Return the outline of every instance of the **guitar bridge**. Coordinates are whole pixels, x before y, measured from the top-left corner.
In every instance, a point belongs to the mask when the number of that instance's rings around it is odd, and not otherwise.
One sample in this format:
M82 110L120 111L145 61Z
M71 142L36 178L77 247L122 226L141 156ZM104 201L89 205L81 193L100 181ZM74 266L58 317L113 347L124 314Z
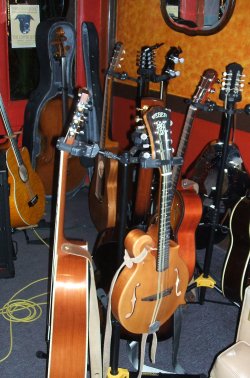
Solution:
M29 207L33 207L37 202L38 200L38 195L35 195L28 203Z

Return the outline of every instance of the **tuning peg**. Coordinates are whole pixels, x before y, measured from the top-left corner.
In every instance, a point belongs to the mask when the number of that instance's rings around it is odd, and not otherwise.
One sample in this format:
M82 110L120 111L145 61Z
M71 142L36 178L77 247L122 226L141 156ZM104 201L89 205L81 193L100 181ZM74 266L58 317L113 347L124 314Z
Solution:
M140 116L136 116L135 119L136 124L137 123L143 121L143 120Z
M149 159L150 157L150 153L149 152L145 152L144 151L143 156L145 159Z
M183 58L179 58L179 63L183 64L185 61L185 59Z

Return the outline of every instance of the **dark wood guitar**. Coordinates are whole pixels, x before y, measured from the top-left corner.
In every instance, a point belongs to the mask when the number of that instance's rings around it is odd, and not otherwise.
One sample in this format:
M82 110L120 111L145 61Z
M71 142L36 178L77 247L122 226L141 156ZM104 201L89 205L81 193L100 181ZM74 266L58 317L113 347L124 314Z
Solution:
M150 226L146 233L139 229L135 229L129 232L125 239L125 246L130 259L139 259L136 263L124 267L117 279L114 286L112 296L112 311L115 317L125 329L134 334L142 334L157 331L161 325L171 317L178 306L184 303L184 298L188 281L188 272L185 263L179 256L178 251L179 247L175 242L170 240L170 216L172 193L172 159L169 116L164 107L157 106L152 108L144 115L144 119L150 139L152 159L158 161L160 165L160 195L158 207L160 211L158 223Z
M116 219L117 185L118 161L106 158L101 155L97 155L95 163L94 172L91 180L89 192L89 209L91 218L97 230L102 231L115 225ZM113 74L118 67L124 52L123 45L118 42L115 46L113 55L111 59L110 65L105 78L105 84L102 119L100 141L99 145L101 150L107 150L117 154L119 148L118 142L111 140L109 136L110 135L111 113L112 86L114 78Z
M64 235L64 222L67 168L69 153L61 149L60 156L60 161L58 185L57 208L56 216L52 267L50 308L48 334L49 348L48 377L87 377L88 331L88 307L89 285L88 287L89 276L88 272L87 243L82 241L67 240ZM83 91L80 95L76 111L65 138L64 143L69 147L73 145L76 134L81 124L83 113L87 108L89 95Z
M66 56L71 47L67 42L67 38L63 27L59 27L55 29L54 38L51 42L51 48L53 52L53 58L60 64L61 70L61 80L62 86L61 93L47 102L41 111L39 126L39 131L41 139L41 148L40 153L36 159L36 171L43 181L46 195L50 196L54 193L57 180L56 172L58 171L58 154L56 148L56 142L57 138L65 134L65 127L67 119L70 113L70 109L73 102L73 97L68 95L67 71L68 71ZM86 172L78 157L71 156L68 163L67 180L67 193L69 194L77 190L82 186Z
M1 95L0 96L0 110L4 125L9 139L10 145L6 152L6 163L8 171L8 181L10 188L9 198L10 216L10 223L12 228L25 227L37 224L41 219L44 213L45 207L45 197L44 188L40 178L36 172L32 168L28 150L24 146L20 151L16 137L13 133L11 127L3 102Z
M195 232L202 215L202 202L197 192L190 186L185 186L186 181L181 179L181 165L175 165L173 168L173 186L174 196L171 211L171 226L174 238L180 246L180 255L187 264L189 272L189 279L191 279L195 268L196 258L196 253ZM217 73L212 69L207 69L204 73L196 91L192 98L192 102L188 109L177 150L176 155L178 157L184 158L194 119L198 109L197 104L204 104L214 84L217 80Z
M250 191L248 190L246 195L240 199L232 210L230 217L230 243L223 269L222 278L222 289L223 293L229 300L241 303L244 297L245 288L250 284Z

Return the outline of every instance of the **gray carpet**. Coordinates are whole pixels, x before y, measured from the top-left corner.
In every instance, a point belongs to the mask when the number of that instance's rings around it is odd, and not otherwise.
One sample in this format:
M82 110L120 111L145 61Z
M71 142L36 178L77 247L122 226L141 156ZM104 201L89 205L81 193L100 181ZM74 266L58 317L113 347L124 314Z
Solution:
M195 304L186 304L183 309L183 323L181 335L179 355L179 363L188 374L207 374L216 355L234 341L239 311L236 306L228 305L228 301L216 290L207 289L206 299L223 302L225 304L219 304L206 301L203 305ZM39 315L39 307L33 321L21 322L34 314L28 314L26 310L15 311L14 315L21 320L11 323L2 316L0 318L0 338L1 342L0 357L0 376L7 378L13 377L44 378L46 374L46 360L37 358L36 351L46 351L46 305L40 304L43 313ZM44 245L28 243L23 231L15 231L12 237L17 250L17 258L15 262L15 278L0 279L1 291L0 299L2 308L10 300L13 295L26 286L31 285L16 295L16 299L25 300L47 292L47 280L35 282L48 276L48 267L49 259L52 250ZM89 218L87 199L88 192L87 188L83 188L72 198L67 198L66 225L65 223L66 236L79 239L86 239L89 243L89 250L92 250L96 237L96 231ZM172 340L171 338L158 343L155 368L167 371L172 371L171 359L172 353ZM225 255L223 249L216 247L213 254L212 273L220 281L220 273ZM134 370L129 360L127 350L127 342L123 339L120 344L120 362L118 366ZM45 227L36 230L42 238L50 237L50 230ZM51 203L48 202L45 220L50 222ZM30 241L38 240L32 230L28 230L27 234ZM202 264L204 257L204 251L197 251L197 258ZM46 302L46 294L33 300L38 303ZM8 354L12 340L13 345L9 356L5 358ZM145 364L151 365L147 356Z

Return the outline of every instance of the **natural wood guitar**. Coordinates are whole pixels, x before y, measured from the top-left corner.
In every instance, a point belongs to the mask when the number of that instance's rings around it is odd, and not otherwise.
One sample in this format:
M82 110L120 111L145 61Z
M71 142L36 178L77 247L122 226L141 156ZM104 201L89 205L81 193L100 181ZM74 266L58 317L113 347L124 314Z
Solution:
M48 377L52 378L61 377L87 377L87 371L88 340L89 282L89 261L87 257L87 243L82 241L67 240L64 235L64 224L67 166L69 153L62 149L60 152L60 163L58 185L57 210L55 224L55 229L52 268L50 305L48 334L49 348L48 371ZM72 146L82 118L83 113L87 108L89 95L83 91L78 102L77 108L64 141L67 146Z
M106 158L99 154L96 158L94 172L91 180L89 194L89 210L91 218L98 231L102 231L107 228L114 226L116 221L117 197L118 160L115 160ZM109 136L110 131L109 129L111 122L111 100L112 86L114 77L112 76L118 66L124 52L122 43L117 43L114 48L114 52L105 80L105 86L101 129L100 142L99 146L101 150L107 150L114 153L118 153L119 146L118 142L111 140Z
M10 215L10 223L12 228L25 227L37 224L41 219L44 213L45 207L45 196L43 184L39 176L32 168L28 151L25 147L19 149L16 137L13 133L11 127L3 102L1 95L0 96L0 111L9 140L10 146L6 152L6 163L8 171L8 180L10 187L9 199Z
M156 106L152 108L143 116L149 135L153 160L158 160L160 167L160 195L158 207L160 211L158 223L150 226L146 233L139 229L135 229L129 232L125 239L125 247L129 255L128 265L123 268L114 285L112 296L112 311L114 315L125 329L132 333L139 334L156 332L163 323L170 319L178 306L184 303L184 298L188 281L188 272L185 264L178 254L179 247L175 242L170 240L170 214L172 194L172 173L171 158L172 160L169 116L165 108Z
M189 181L185 180L181 180L181 165L175 165L173 168L173 176L172 176L174 196L171 209L171 226L174 238L180 247L180 255L187 264L189 272L189 279L191 279L194 272L196 260L196 253L195 232L202 215L202 202L196 190L190 185L184 185ZM192 102L188 109L184 125L182 131L176 154L177 157L184 158L194 119L198 109L197 104L204 104L217 78L217 73L212 69L207 69L204 73L196 91L192 98Z
M248 189L247 195L239 200L233 209L230 218L230 243L223 269L222 278L222 289L223 293L229 300L241 303L244 297L245 288L250 284L250 193Z

